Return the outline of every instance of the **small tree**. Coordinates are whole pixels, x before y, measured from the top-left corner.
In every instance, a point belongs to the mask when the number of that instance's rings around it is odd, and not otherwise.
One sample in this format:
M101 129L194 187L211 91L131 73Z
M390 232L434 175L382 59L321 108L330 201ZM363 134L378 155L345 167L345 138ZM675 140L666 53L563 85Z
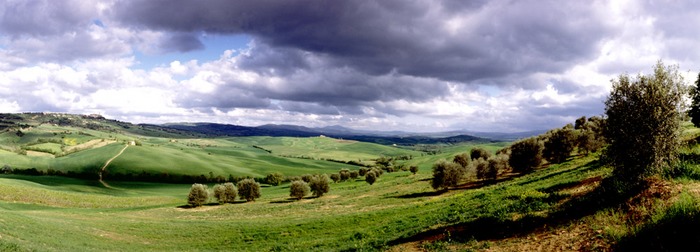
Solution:
M432 187L437 190L442 189L447 189L456 186L463 178L465 173L465 169L459 165L451 162L447 162L443 160L438 162L433 165L433 177L431 183Z
M510 150L511 152L509 160L509 164L513 169L514 171L521 172L529 172L533 170L541 164L543 160L542 154L543 148L542 144L538 140L534 138L527 138L529 139L522 140L515 143L510 146Z
M340 180L343 181L348 181L346 180L350 179L350 171L347 169L343 169L339 171Z
M613 173L619 181L626 182L630 185L640 184L644 182L646 177L660 173L664 168L669 167L677 160L677 155L680 144L680 126L682 103L684 93L683 78L678 72L678 66L665 66L659 61L654 68L654 73L650 75L642 75L632 78L625 74L613 81L613 87L609 96L605 103L605 112L607 116L604 133L609 145L606 150L605 155L614 168Z
M568 158L575 147L576 142L575 140L576 136L574 132L571 128L565 128L559 129L553 131L548 134L548 137L544 144L543 156L550 162L555 163L560 163L564 161Z
M245 179L243 180L242 180L237 183L238 193L239 193L241 198L246 200L247 201L253 201L258 198L261 197L261 193L260 184L256 182L252 179Z
M410 168L410 172L415 175L418 171L419 170L418 166L411 166Z
M365 174L370 170L364 167L361 167L358 172L359 172L359 176L365 176Z
M309 174L305 174L301 176L301 180L307 183L311 183L310 182L313 177L314 176Z
M265 177L265 183L266 183L270 185L276 186L280 184L281 184L284 179L284 175L278 172L274 172L269 174Z
M297 200L300 200L310 192L310 187L306 182L299 180L295 181L293 181L290 186L290 197L291 197Z
M491 180L495 180L498 176L498 174L507 169L508 169L508 156L503 154L498 154L500 155L492 156L488 161L488 166L485 178Z
M491 156L491 153L485 149L484 149L480 147L476 147L470 150L470 158L473 160L481 158L481 159L486 160Z
M204 204L208 201L209 197L209 195L208 190L206 185L196 183L191 186L191 187L190 191L188 195L188 203L189 205L194 207L198 207Z
M358 171L353 171L355 170L351 171L350 172L350 178L352 179L356 179L360 176L359 175Z
M468 167L471 159L469 155L466 153L460 153L462 154L455 155L453 159L453 162L458 164L464 168Z
M372 171L370 171L365 174L365 181L369 184L371 185L376 182L378 176L377 176L376 172Z
M330 175L330 179L335 183L338 183L336 182L340 181L340 175L336 173Z
M490 174L489 169L489 163L488 161L483 159L484 158L478 158L480 159L473 160L472 165L476 171L476 175L477 179L487 179Z
M700 127L700 72L695 82L695 86L691 87L689 91L691 100L690 111L689 109L688 114L691 118L691 122L697 127Z
M321 175L316 175L314 176L309 184L311 191L315 197L320 197L322 196L329 191L330 187L330 181L329 177L325 174L319 174Z
M223 184L218 184L214 186L214 197L216 197L218 202L221 204L227 203L231 203L235 202L235 199L237 195L237 190L235 186L231 182Z

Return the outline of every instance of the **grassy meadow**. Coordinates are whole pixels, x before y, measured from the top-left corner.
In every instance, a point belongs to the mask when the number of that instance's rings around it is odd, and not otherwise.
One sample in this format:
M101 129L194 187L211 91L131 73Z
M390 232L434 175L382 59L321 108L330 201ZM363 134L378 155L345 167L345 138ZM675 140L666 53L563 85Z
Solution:
M0 173L0 251L201 251L220 250L243 251L497 251L612 250L663 249L664 244L689 244L672 240L689 236L686 241L700 241L696 231L677 235L678 226L700 224L700 164L700 146L694 141L700 134L700 130L685 123L683 139L688 143L683 149L680 167L637 195L618 195L601 185L610 183L611 168L599 163L599 152L586 155L576 153L561 164L545 164L528 175L508 172L491 182L471 179L450 190L436 191L430 186L432 164L442 159L447 160L476 146L495 152L509 143L466 143L454 145L416 146L412 148L388 146L324 137L301 138L291 137L251 137L199 138L155 131L145 128L117 130L110 124L104 125L108 130L91 130L79 127L39 124L18 134L8 130L0 136L0 165L22 168L97 173L107 160L114 159L106 169L110 174L154 173L261 177L274 171L290 176L319 173L334 173L341 169L356 170L360 168L343 162L352 161L371 164L379 157L410 157L398 163L420 168L416 175L406 171L384 173L373 186L360 179L330 184L330 192L318 198L308 196L298 202L289 198L289 182L276 186L262 185L262 197L254 201L220 205L212 201L202 207L191 208L186 205L190 184L180 184L110 180L108 175L105 185L96 179L80 179L58 176L32 176ZM45 153L44 155L24 154L21 150ZM417 151L429 147L431 152Z

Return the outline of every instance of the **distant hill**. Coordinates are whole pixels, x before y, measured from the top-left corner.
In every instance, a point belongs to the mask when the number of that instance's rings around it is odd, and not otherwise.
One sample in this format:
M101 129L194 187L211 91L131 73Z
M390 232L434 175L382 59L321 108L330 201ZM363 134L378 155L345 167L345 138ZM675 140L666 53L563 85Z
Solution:
M18 113L16 114L0 114L0 131L26 128L44 124L79 127L99 131L157 137L182 138L214 137L229 136L233 137L250 136L268 136L309 137L323 135L330 137L390 145L443 144L453 144L463 142L480 142L511 141L540 134L544 131L536 131L516 133L505 133L458 131L431 133L416 133L397 131L379 131L357 130L338 125L316 128L294 125L286 125L270 124L253 127L227 124L207 123L171 123L159 125L149 124L135 124L105 118L99 115L78 115L58 113Z
M401 132L360 131L340 126L334 126L319 128L311 128L302 126L290 125L277 125L271 124L254 127L250 127L234 125L209 123L192 123L172 124L162 125L163 127L215 136L276 136L299 137L307 137L323 135L330 137L389 145L395 144L400 145L433 144L453 144L463 142L487 142L498 141L485 138L462 134L444 137L434 137L416 134Z

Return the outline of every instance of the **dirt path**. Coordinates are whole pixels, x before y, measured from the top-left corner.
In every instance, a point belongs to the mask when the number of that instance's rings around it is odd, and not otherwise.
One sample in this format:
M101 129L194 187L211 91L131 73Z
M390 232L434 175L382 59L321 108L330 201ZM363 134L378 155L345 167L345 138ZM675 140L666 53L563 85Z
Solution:
M103 173L107 167L112 161L118 157L127 149L129 145L127 143L124 148L117 154L113 157L111 159L107 160L103 167L101 169L99 173L99 182L103 184L103 186L108 187L106 188L111 188L107 183L103 181Z

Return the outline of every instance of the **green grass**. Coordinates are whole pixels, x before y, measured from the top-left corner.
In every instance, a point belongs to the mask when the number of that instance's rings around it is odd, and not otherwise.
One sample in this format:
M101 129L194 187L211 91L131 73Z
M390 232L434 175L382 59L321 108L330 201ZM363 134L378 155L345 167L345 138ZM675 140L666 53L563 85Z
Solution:
M567 193L551 189L587 178L606 174L608 170L592 163L594 156L571 161L497 184L469 190L454 190L440 194L433 191L429 185L430 172L422 169L416 176L406 172L387 173L371 186L360 180L332 184L330 193L320 198L307 198L297 202L288 199L288 183L275 187L263 187L263 195L257 202L207 206L195 209L178 208L184 204L189 185L170 185L147 183L113 182L110 188L103 188L92 182L65 178L5 176L0 180L0 194L4 195L0 203L0 234L4 246L32 250L232 250L255 251L282 250L372 250L386 247L392 243L432 229L453 225L471 225L485 219L510 220L529 213L555 209Z

